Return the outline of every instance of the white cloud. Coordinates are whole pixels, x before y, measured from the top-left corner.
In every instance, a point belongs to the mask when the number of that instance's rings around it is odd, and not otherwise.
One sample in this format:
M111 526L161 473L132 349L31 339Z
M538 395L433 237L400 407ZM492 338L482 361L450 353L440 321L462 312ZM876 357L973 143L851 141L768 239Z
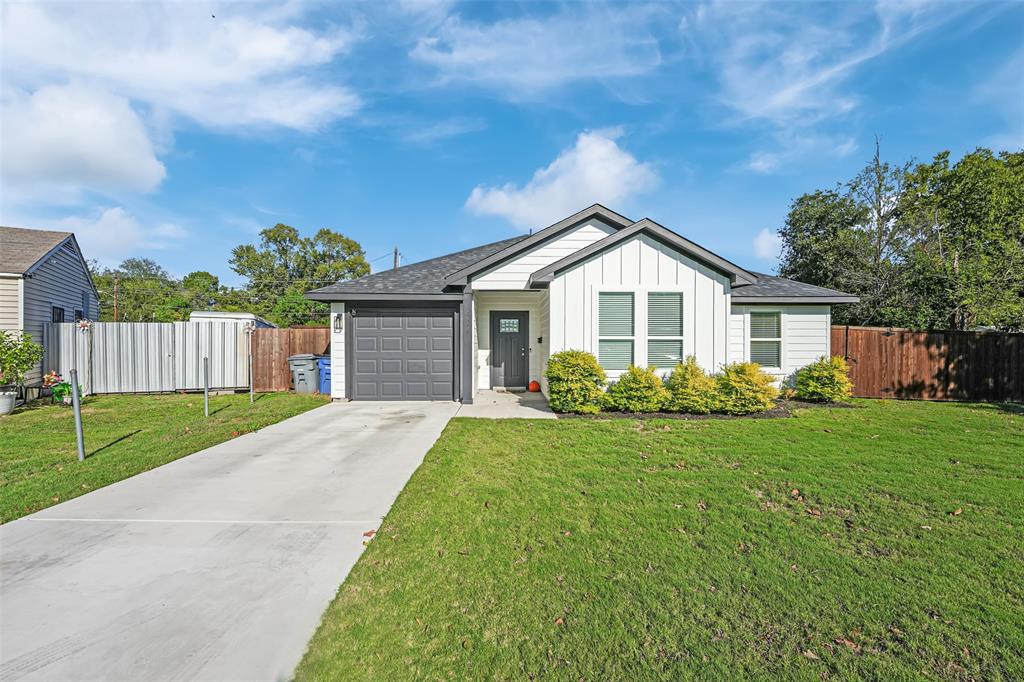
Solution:
M747 169L757 173L770 173L778 169L780 165L780 159L779 154L761 151L753 152L744 165Z
M701 59L709 59L720 86L719 101L736 113L740 120L763 120L777 126L808 125L853 111L859 104L858 94L844 85L861 65L878 57L953 17L964 8L938 3L880 3L874 6L863 3L800 5L801 13L794 12L792 6L773 3L714 2L701 5L680 23L680 28Z
M486 128L486 124L483 120L476 118L458 117L444 120L432 124L416 126L410 126L402 135L402 139L412 144L428 146L444 140L470 133L480 131Z
M58 185L80 195L85 192L150 191L159 185L166 172L157 157L173 141L173 131L189 120L204 127L233 132L280 127L310 132L358 110L361 99L350 89L331 80L322 70L357 41L356 32L336 28L316 31L295 24L303 18L294 8L257 5L206 6L202 3L145 3L5 3L2 8L3 38L1 47L4 115L3 181L21 186L18 195L4 199L10 203L43 194Z
M130 190L144 192L154 189L167 175L164 166L158 159L143 123L128 101L99 89L74 84L63 86L44 86L29 96L11 93L3 99L2 121L4 141L0 167L8 192L40 196L54 191L59 194L74 193L84 177L88 178L90 187L103 191Z
M151 2L132 4L7 4L4 9L5 35L3 50L6 74L28 87L43 81L72 77L99 83L119 95L214 126L271 125L310 130L336 118L351 114L359 105L359 97L341 85L311 80L308 74L345 51L355 42L354 34L339 29L321 33L285 23L272 12L235 5L219 19L200 3L181 4Z
M782 242L781 238L777 232L764 227L755 237L753 241L754 251L757 258L764 260L776 260L780 255L782 246Z
M851 137L839 137L812 133L802 134L794 134L788 131L780 131L772 134L774 151L756 150L742 163L738 165L740 169L760 174L771 174L782 170L787 166L802 158L812 157L845 158L857 150L858 146L856 140Z
M115 265L125 258L139 255L140 251L168 249L189 235L186 230L173 223L160 223L153 225L144 225L134 216L121 207L103 208L88 215L68 217L47 223L48 228L74 232L86 258L98 260L102 264L110 266Z
M656 69L662 62L658 41L651 33L650 23L663 12L656 6L627 6L623 8L602 8L590 5L579 5L547 17L518 17L487 24L467 21L456 15L450 16L431 34L420 39L411 52L411 57L436 68L440 83L465 83L496 89L509 98L529 97L575 81L600 81L644 75Z
M599 202L614 206L636 195L652 189L658 184L658 176L649 164L640 162L615 142L622 132L617 130L580 132L573 147L562 151L550 165L537 171L526 185L518 187L510 183L500 187L476 186L466 202L466 208L476 214L500 216L522 229L543 227L588 205Z

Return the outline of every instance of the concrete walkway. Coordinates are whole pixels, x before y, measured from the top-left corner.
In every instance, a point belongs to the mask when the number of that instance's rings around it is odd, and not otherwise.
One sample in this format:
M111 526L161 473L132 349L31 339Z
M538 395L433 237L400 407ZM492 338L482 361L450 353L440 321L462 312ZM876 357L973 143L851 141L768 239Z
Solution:
M550 408L543 394L536 392L511 392L487 390L479 390L472 404L462 406L457 415L461 417L499 419L510 418L537 419L556 419L557 417Z
M333 403L0 527L0 680L282 680L290 677L331 598L363 550L363 533L376 527L457 408L457 403L405 403Z

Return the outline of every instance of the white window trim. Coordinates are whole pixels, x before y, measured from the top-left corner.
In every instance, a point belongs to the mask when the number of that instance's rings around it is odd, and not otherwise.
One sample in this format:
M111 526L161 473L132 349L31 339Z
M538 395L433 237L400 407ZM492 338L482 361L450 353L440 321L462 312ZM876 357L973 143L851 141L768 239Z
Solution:
M686 289L681 285L654 285L641 287L631 286L596 285L591 287L591 299L590 344L593 355L599 360L599 342L602 338L611 339L626 339L631 337L600 337L599 332L599 295L603 292L626 292L634 294L633 365L640 367L648 367L647 341L648 337L648 305L647 294L651 292L669 292L682 294L683 308L684 334L680 339L683 343L683 357L687 355L686 339L685 335L687 295ZM606 370L605 371L609 379L618 379L626 370ZM654 337L674 340L678 337ZM669 369L658 369L659 372L668 373Z
M758 307L754 308L748 308L745 317L746 334L745 361L750 362L751 358L750 348L752 342L761 341L778 341L780 350L779 355L779 366L775 367L765 366L761 366L766 372L778 374L784 372L785 358L785 311L781 308ZM777 338L753 338L752 333L751 315L754 313L771 313L779 315L779 324L780 336Z

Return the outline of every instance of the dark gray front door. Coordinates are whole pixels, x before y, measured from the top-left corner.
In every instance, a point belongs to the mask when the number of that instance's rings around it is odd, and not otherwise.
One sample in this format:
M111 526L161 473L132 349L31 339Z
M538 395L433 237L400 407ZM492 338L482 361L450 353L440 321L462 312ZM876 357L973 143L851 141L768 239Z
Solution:
M452 312L413 311L396 309L376 311L354 311L352 319L352 357L351 398L358 400L454 400L454 316Z
M528 313L524 311L491 311L490 316L491 362L491 385L495 387L527 387L529 371L529 342Z

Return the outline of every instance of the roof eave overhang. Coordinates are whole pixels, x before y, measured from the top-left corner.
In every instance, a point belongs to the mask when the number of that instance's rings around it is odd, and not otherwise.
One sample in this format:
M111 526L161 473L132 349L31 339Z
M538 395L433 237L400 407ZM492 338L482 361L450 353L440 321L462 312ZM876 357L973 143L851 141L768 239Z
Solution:
M625 229L635 222L597 203L547 227L518 242L496 253L448 275L444 279L445 285L467 285L470 277L550 239L589 220L597 218L619 229Z
M839 295L811 296L745 296L733 294L730 301L735 304L834 304L857 303L861 300L857 296Z
M754 284L758 281L756 275L707 250L649 219L645 218L629 227L596 242L570 255L531 274L527 285L532 288L546 288L557 274L585 260L595 257L637 235L645 234L667 246L682 253L719 272L728 275L733 285Z
M306 299L327 302L366 301L407 301L412 302L435 301L462 301L463 293L382 293L328 292L312 291L305 294Z

